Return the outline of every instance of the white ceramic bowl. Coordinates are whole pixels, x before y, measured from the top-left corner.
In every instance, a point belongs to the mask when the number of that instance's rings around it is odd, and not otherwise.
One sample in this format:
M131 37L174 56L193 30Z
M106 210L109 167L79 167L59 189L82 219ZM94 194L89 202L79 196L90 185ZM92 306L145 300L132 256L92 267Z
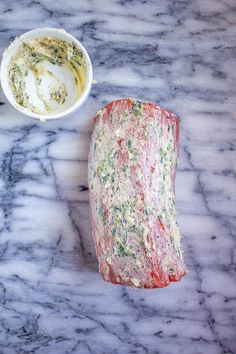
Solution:
M90 58L87 52L83 46L75 37L68 33L64 29L50 28L38 28L25 33L22 35L16 38L4 52L2 60L0 69L0 73L1 85L4 93L9 102L19 111L31 117L42 120L55 119L61 118L66 116L70 114L76 110L83 105L87 98L90 92L92 84L92 66ZM69 107L63 108L58 112L58 110L56 113L40 114L35 113L17 103L14 97L11 89L9 84L8 73L9 64L13 56L14 56L22 42L26 42L29 40L38 38L39 37L51 37L63 40L69 42L69 43L74 42L81 51L82 51L84 60L86 65L86 77L85 84L83 90L78 98Z

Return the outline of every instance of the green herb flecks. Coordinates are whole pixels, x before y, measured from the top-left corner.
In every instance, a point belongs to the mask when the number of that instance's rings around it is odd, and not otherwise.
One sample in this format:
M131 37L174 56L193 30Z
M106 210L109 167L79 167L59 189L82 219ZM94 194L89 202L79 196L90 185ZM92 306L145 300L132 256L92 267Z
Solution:
M132 161L136 160L138 155L138 151L132 144L132 142L129 138L127 142L128 151L130 156L129 157Z
M141 117L143 115L144 111L143 103L141 101L135 100L137 101L134 101L132 108L132 110L136 117Z
M115 251L117 255L122 257L127 256L136 257L132 249L132 245L129 243L128 238L129 233L135 233L139 234L142 232L138 232L138 227L135 223L135 201L128 200L124 202L116 205L111 208L110 213L111 217L110 222L112 233L112 235L116 241Z
M152 213L152 209L150 207L146 207L144 210L144 214L147 216L151 215Z
M65 88L65 85L61 85L58 87L52 87L50 91L50 98L55 101L59 104L63 104L65 101L67 94L67 92Z
M107 182L114 183L115 179L115 175L116 171L115 166L115 157L117 153L116 151L112 150L111 151L108 155L100 164L97 169L97 173L100 179L101 183L102 183L105 185Z
M115 249L115 254L116 254L121 257L131 257L135 259L136 257L135 253L132 251L131 246L129 247L123 243L119 240L118 244Z

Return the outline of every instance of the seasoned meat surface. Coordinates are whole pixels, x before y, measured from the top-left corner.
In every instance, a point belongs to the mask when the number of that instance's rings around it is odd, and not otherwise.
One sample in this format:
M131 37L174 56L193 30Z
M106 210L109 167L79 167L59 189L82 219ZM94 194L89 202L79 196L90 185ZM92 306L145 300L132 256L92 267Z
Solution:
M90 148L89 161L89 181L91 216L93 234L99 265L99 269L104 279L113 283L147 288L164 287L172 281L179 281L186 273L180 241L180 235L176 220L174 185L175 172L178 154L178 117L155 104L145 103L131 99L123 99L112 102L99 111L94 118L95 124Z

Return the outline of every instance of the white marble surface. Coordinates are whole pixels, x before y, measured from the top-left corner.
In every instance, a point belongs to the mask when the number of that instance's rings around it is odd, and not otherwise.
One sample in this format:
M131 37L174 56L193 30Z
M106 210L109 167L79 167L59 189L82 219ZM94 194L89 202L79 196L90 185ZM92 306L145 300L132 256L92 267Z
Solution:
M236 172L236 114L236 70L235 59L236 17L234 0L155 0L149 1L129 0L65 0L10 1L0 0L0 52L14 36L38 26L50 26L63 27L82 40L92 58L95 78L98 82L83 109L70 118L44 124L24 117L14 110L0 92L0 350L1 354L49 353L110 354L148 353L153 354L231 354L236 352L235 328L236 302L235 266L236 190L235 182ZM178 216L185 256L190 273L183 281L160 290L140 290L111 285L104 282L99 275L91 235L87 186L87 158L92 125L90 119L97 109L112 99L128 96L158 102L181 117L181 149L176 183Z

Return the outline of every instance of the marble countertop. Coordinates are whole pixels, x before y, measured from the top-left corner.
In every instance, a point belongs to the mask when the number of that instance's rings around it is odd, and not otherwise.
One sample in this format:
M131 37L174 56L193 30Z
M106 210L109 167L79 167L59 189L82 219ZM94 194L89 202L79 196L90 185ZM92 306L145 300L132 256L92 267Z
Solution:
M236 94L236 70L235 59L236 17L234 0L154 0L150 1L128 0L66 0L11 1L1 0L0 5L0 53L15 36L36 27L51 26L64 28L81 40L91 55L96 83L83 109L67 119L44 123L23 116L12 108L0 91L0 354L50 353L111 354L147 353L154 354L231 354L236 352L235 328L236 322L235 246L236 210L236 140L235 110ZM180 282L172 284L165 289L147 290L134 289L105 283L99 274L91 233L87 185L87 159L92 126L91 118L97 109L113 99L128 96L159 103L178 114L181 120L180 155L176 183L178 217L189 275Z

